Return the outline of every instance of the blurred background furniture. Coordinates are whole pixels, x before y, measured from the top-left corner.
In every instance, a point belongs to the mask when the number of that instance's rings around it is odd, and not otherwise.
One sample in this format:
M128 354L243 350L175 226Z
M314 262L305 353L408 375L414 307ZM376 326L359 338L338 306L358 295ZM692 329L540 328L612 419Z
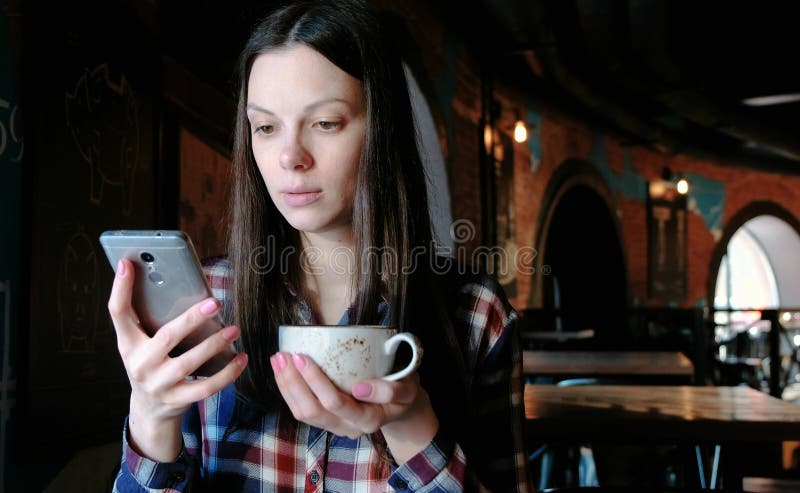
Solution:
M579 319L569 318L566 310L546 308L526 309L521 311L520 322L522 342L525 350L591 351L595 353L606 351L667 351L673 353L682 353L693 366L693 381L699 384L705 383L708 377L709 343L711 339L706 322L707 310L702 308L644 307L629 307L617 319L623 321L622 326L609 329L603 322L606 316L601 309L591 315L597 320L596 326L572 325L578 322L587 323L590 318L586 316Z
M524 350L523 355L523 370L526 375L541 377L579 378L584 377L622 377L631 382L643 378L650 381L664 377L682 381L681 383L690 383L694 375L694 366L690 359L678 351L636 351L544 350Z
M570 444L590 442L624 444L628 443L677 444L692 448L691 453L696 452L695 446L720 446L719 464L721 484L726 491L742 491L742 477L749 474L748 447L752 443L775 442L800 438L800 414L795 406L748 387L645 386L610 385L568 386L525 385L526 432L529 443L541 442ZM700 463L705 472L713 468L703 452ZM692 478L700 477L686 473L685 479L689 487L699 487ZM687 453L684 464L696 464L695 457Z
M714 311L710 321L714 338L713 349L714 359L714 381L719 384L734 385L745 383L755 388L767 391L772 395L781 398L787 389L797 394L800 384L800 308L752 309L718 309Z

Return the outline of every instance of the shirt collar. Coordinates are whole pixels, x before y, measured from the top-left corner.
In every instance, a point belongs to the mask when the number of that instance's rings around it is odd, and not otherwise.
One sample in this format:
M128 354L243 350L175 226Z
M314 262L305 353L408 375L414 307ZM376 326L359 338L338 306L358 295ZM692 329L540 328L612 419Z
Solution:
M298 295L298 291L288 280L284 278L284 285L291 295L297 301L299 321L304 325L312 325L318 323L307 301ZM381 293L377 309L380 321L379 325L388 325L391 323L389 309L389 304L385 296L385 289ZM354 315L354 306L349 306L336 325L345 325L350 324ZM382 286L385 288L385 282Z

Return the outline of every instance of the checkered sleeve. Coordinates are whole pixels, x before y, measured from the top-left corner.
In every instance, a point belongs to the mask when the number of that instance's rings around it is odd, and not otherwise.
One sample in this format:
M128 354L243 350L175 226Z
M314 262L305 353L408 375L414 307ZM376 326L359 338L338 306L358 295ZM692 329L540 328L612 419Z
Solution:
M524 413L522 360L516 313L509 303L501 286L491 276L482 276L479 281L467 283L461 290L456 320L462 324L467 338L465 356L472 379L470 398L472 411L467 426L470 435L462 443L467 460L467 490L488 490L494 492L526 492L531 490L528 474L524 438ZM472 487L469 483L478 483Z
M126 418L123 430L123 452L121 465L113 487L113 493L138 493L142 492L153 493L165 493L191 491L191 485L197 474L196 460L184 446L175 461L167 463L160 463L142 456L133 449L128 440L128 419ZM193 410L196 414L196 408L192 407L184 419L183 433L185 442L187 433L186 423L192 421L189 415Z
M397 492L410 491L417 493L450 493L464 490L463 481L465 466L465 458L460 446L444 434L440 432L425 449L397 468L389 478L388 482Z

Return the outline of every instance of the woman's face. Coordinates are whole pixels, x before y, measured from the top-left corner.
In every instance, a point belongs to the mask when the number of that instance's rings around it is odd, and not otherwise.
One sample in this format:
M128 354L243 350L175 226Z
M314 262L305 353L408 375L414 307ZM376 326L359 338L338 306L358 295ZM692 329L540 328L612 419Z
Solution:
M340 69L326 58L311 48L301 44L260 54L254 61L248 83L247 117L249 121L253 154L270 196L279 211L291 226L306 233L348 233L352 228L352 216L358 165L365 134L366 116L361 82Z

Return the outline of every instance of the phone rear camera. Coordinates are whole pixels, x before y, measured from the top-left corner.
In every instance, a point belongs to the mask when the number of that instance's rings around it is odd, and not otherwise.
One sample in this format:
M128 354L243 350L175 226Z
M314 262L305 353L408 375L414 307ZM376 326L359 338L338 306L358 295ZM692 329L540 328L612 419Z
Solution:
M144 252L140 254L140 258L146 263L150 263L154 262L154 256L148 252Z

